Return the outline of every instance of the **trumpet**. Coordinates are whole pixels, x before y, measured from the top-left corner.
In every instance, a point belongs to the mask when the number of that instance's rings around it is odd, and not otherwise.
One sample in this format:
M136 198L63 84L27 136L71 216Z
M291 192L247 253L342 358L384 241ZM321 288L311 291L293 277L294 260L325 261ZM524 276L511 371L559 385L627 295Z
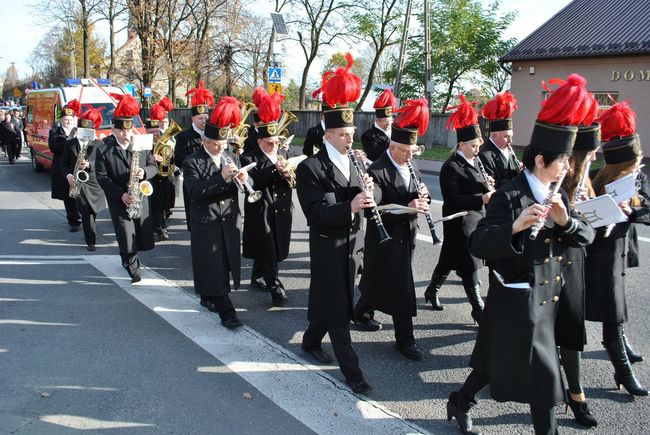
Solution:
M249 203L253 203L259 200L262 196L262 192L258 190L258 191L253 190L248 181L242 183L235 175L231 179L235 184L241 193L248 193L247 200ZM233 160L230 157L226 157L226 164L235 164Z
M287 174L285 177L288 183L291 188L296 188L296 176L295 172L299 163L308 157L304 155L288 158L290 159L285 159L283 156L279 155L277 160L284 163L284 169Z
M244 110L241 120L237 127L235 127L232 133L233 137L232 144L233 142L233 150L236 154L243 149L245 140L247 139L250 125L245 123L245 122L249 115L256 106L252 103L246 103L243 108Z

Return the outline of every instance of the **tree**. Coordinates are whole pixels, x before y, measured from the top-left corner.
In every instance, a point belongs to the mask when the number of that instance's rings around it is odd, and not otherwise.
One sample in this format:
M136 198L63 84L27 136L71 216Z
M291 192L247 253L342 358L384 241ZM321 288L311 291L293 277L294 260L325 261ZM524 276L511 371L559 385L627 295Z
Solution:
M217 21L217 17L224 14L224 10L226 5L226 0L201 0L190 5L191 14L191 18L195 35L194 41L193 60L191 61L190 84L195 84L202 80L210 67L209 65L208 52L210 51L211 33L213 29L212 23Z
M276 35L276 31L275 26L271 25L271 33L269 38L268 49L267 51L263 70L266 72L269 68L272 60L274 48L274 42ZM284 6L288 4L290 0L275 0L274 13L280 13ZM263 84L264 88L268 88L268 77L264 72L263 76Z
M268 88L268 82L266 62L268 56L267 45L271 32L269 26L265 25L267 20L255 15L250 15L244 12L241 19L245 24L241 38L245 43L240 62L244 73L242 80L247 87L253 88L261 83L266 88Z
M115 44L115 35L123 30L126 27L116 28L118 21L128 10L126 0L101 0L99 7L96 9L100 20L107 20L109 27L109 35L108 39L109 43L109 64L106 73L106 78L111 79L115 70L116 62L116 58L115 53L116 49Z
M399 36L403 27L401 17L404 12L403 7L405 3L401 0L379 0L375 2L370 2L361 10L353 16L356 32L365 40L370 40L374 53L367 75L365 88L357 106L357 110L360 110L372 87L380 60L385 50L389 47L399 42Z
M340 0L290 0L291 8L299 14L294 15L289 22L299 29L296 35L289 38L298 42L305 59L305 65L303 69L299 93L299 109L303 109L305 105L305 97L308 77L310 69L322 46L328 46L338 39L355 39L356 35L346 29L350 28L346 23L346 18L356 9L356 3Z
M130 14L131 26L137 34L139 38L141 46L141 63L140 68L134 69L135 76L141 81L141 86L151 86L157 71L157 61L160 55L160 27L166 13L167 3L165 0L128 0L128 9Z
M191 10L189 0L166 0L165 11L161 19L160 38L159 45L165 57L166 63L165 65L168 79L168 93L172 101L176 101L176 86L178 81L178 77L184 67L182 64L183 55L192 41L193 29L191 27L191 23L188 19L191 14Z
M334 71L340 67L346 67L347 65L346 52L336 52L331 55L328 61L324 66L322 73L323 74L328 71ZM367 69L361 57L354 58L354 64L351 71L360 77L363 81L367 76Z

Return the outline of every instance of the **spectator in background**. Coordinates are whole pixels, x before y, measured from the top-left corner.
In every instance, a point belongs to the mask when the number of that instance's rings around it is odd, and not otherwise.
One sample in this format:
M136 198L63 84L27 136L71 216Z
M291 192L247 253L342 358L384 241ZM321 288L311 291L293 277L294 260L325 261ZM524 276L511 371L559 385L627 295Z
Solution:
M16 153L19 136L14 123L12 123L12 117L10 113L6 113L4 120L0 125L0 136L3 144L4 144L9 161L10 164L13 164L16 159Z
M4 144L2 140L2 136L0 132L0 147L2 150L3 156L7 156L7 152ZM5 112L4 110L0 110L0 123L4 121L5 116Z

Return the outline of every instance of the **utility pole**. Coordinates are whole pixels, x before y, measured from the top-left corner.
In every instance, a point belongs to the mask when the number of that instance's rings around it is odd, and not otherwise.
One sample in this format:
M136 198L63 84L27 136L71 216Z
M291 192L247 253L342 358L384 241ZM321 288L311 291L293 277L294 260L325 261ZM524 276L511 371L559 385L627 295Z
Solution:
M431 75L430 71L431 67L430 54L430 15L429 0L424 0L424 52L425 57L424 72L425 96L428 102L429 109L431 109L431 97L432 85L430 77Z
M402 72L404 65L406 52L406 48L408 36L408 31L410 20L412 1L408 0L407 4L407 8L405 16L404 29L401 44L397 71L393 88L393 91L396 97L398 105L400 104L400 84Z

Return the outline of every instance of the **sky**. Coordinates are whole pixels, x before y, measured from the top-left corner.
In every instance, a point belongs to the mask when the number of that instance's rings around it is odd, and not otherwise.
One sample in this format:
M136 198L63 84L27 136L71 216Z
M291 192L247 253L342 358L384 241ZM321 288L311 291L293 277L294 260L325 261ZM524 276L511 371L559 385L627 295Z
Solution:
M38 24L31 3L37 0L20 1L12 0L0 0L0 17L3 17L0 36L0 75L4 76L6 70L13 61L21 78L30 75L32 71L27 62L30 55L39 42L48 32L48 27ZM518 11L518 16L507 32L505 37L514 37L520 41L568 4L572 0L533 0L529 1L513 0L501 0L501 11ZM285 65L295 65L284 71L284 76L299 81L304 61L299 56L289 61L284 60ZM321 69L322 65L319 60L311 69L316 76ZM273 4L270 0L257 0L256 4L265 3ZM494 0L480 0L487 7ZM293 51L289 45L285 43L285 52ZM122 34L117 43L124 42L126 36ZM345 50L344 46L331 49L333 51ZM97 30L107 29L100 24Z

